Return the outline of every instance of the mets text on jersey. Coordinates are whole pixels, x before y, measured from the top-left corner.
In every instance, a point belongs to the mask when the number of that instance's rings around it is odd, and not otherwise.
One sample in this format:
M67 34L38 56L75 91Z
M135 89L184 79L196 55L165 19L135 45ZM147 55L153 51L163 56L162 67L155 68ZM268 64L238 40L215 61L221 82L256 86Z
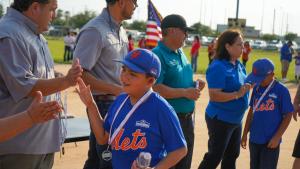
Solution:
M122 151L130 150L145 149L147 146L147 140L145 136L145 133L141 133L141 131L142 130L138 129L133 133L132 134L132 139L131 141L129 137L126 137L121 141L122 136L124 132L124 128L123 130L122 128L115 138L112 144L112 149L117 150L124 150Z

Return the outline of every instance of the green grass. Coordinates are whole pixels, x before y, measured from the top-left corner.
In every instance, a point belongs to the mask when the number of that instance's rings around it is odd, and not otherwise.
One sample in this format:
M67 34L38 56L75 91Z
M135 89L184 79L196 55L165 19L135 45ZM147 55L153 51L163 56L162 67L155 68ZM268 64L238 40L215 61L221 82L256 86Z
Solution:
M248 73L251 72L252 67L252 63L256 60L260 58L268 58L272 60L275 65L275 74L278 79L281 79L281 65L279 56L279 52L275 51L270 51L254 50L250 53L250 57L246 68ZM50 50L52 54L53 58L56 63L64 63L63 60L64 45L63 40L62 38L57 38L47 37L48 42ZM204 74L205 74L208 64L207 47L202 47L200 50L198 61L198 66L197 73ZM295 71L294 60L290 65L288 76L287 78L292 81L294 81L294 69ZM184 51L189 60L190 60L190 54L189 56L190 47L186 47L185 46Z

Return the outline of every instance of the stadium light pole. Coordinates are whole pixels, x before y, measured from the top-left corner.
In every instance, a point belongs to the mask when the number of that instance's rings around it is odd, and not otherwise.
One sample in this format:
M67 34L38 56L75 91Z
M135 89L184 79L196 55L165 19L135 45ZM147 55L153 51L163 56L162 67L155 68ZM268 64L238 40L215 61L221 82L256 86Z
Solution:
M236 22L238 20L239 14L239 0L237 0L237 4L236 13Z

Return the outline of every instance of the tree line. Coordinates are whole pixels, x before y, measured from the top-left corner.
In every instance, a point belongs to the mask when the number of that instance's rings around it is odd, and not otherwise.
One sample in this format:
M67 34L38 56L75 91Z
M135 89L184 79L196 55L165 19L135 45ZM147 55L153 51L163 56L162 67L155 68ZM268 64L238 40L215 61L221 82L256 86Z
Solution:
M56 13L56 19L51 23L54 25L63 26L69 28L80 28L90 20L96 16L96 14L94 11L86 10L80 13L76 14L72 16L71 15L69 11L63 11L62 9L58 9ZM212 29L208 26L204 25L199 22L198 23L194 23L191 27L195 29L195 31L191 32L194 34L198 34L202 36L211 36L215 37L219 35L217 31ZM146 21L142 21L136 20L131 23L127 22L123 22L123 24L124 28L129 29L137 30L143 32L146 30ZM261 37L262 40L269 41L276 40L280 39L280 36L275 34L263 34ZM299 36L295 33L289 32L291 33L287 33L284 37L285 40L294 40ZM0 17L4 16L4 11L3 6L4 5L0 4Z

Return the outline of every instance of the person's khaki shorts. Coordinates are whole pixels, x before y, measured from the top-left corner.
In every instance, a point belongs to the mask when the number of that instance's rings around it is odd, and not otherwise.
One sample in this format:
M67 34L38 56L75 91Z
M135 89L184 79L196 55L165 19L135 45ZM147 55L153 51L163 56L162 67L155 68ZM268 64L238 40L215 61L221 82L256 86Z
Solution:
M281 60L282 70L284 72L288 71L290 62L287 60Z

